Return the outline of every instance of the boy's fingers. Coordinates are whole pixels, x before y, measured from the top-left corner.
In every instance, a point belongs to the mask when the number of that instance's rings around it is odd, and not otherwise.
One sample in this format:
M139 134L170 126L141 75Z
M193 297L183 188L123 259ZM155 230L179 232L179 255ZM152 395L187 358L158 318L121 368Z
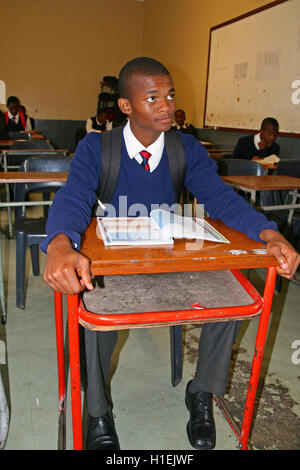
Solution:
M269 248L270 255L271 254L276 258L279 263L281 268L284 270L288 269L289 265L287 258L283 255L279 246L273 246Z
M78 266L78 270L80 273L80 278L81 276L80 282L81 286L83 286L90 290L93 290L94 288L93 284L92 283L91 273L89 263L89 262L86 258L85 262L79 264L81 265Z

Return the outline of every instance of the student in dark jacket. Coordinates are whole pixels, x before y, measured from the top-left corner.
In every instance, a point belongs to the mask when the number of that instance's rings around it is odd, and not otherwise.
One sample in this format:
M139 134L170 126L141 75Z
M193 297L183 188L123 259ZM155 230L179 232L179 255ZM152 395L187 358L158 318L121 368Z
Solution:
M280 147L275 141L277 135L279 130L279 125L277 120L271 117L267 117L262 121L261 128L258 134L245 136L241 137L238 141L234 150L233 154L233 158L245 159L252 160L260 160L274 154L279 156L280 151Z
M8 139L8 133L6 127L5 116L3 112L1 110L0 112L0 140L3 139L5 140Z
M5 114L6 128L8 132L28 132L32 130L31 124L29 118L24 115L20 110L20 100L15 96L10 96L7 100L7 106L8 110Z
M92 132L102 132L113 129L112 128L112 122L107 119L107 114L105 110L103 109L98 109L97 111L97 115L88 119L86 123L86 131L87 133Z
M172 125L172 129L181 131L182 133L186 134L190 134L197 138L197 132L195 127L190 123L186 121L186 117L185 112L181 109L176 110L176 111L174 116L175 120L174 124Z

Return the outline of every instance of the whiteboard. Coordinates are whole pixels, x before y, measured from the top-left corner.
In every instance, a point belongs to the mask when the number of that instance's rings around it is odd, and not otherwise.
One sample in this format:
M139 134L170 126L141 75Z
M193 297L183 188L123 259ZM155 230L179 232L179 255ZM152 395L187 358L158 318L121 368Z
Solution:
M260 128L261 121L266 117L275 117L279 122L281 133L300 134L300 0L281 0L224 24L211 28L210 35L210 45L204 120L204 127L227 128L231 130L244 129L251 130Z

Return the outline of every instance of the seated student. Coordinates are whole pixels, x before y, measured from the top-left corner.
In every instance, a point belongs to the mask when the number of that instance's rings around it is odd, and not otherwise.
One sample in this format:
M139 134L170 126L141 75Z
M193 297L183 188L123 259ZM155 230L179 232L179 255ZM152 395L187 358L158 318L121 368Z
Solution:
M128 211L135 203L144 204L148 214L153 206L168 204L170 209L177 200L172 182L164 134L170 129L175 109L175 91L171 75L164 65L154 59L141 57L126 63L119 74L119 107L129 119L122 132L121 162L117 184L110 202L118 216L122 210L122 201L126 195ZM56 195L50 209L47 225L47 235L40 248L48 254L43 276L45 282L53 289L64 294L76 294L86 289L93 291L89 261L80 251L81 236L90 222L92 209L95 204L101 169L101 143L98 135L91 131L79 144L73 158L67 183ZM217 172L216 164L199 141L192 136L177 132L183 144L186 158L186 172L182 182L205 208L213 219L222 219L224 223L256 240L265 242L267 251L276 257L279 265L277 272L288 279L292 278L300 262L300 256L278 231L276 224L257 211L234 191L232 187L224 183ZM212 394L224 395L233 344L241 322L231 321L204 324L199 342L198 359L195 376L187 385L186 401L190 414L187 430L190 445L198 449L212 449L215 445L215 427L212 406ZM106 392L111 356L117 341L117 331L95 331L84 329L87 376L87 449L110 450L121 448ZM97 288L93 293L97 297Z
M97 115L88 119L86 123L86 129L87 133L94 131L95 132L102 132L113 129L112 128L112 122L107 119L107 114L105 110L103 109L98 109L97 111Z
M31 123L28 117L26 118L24 114L19 111L20 103L20 99L14 96L10 96L7 100L7 105L8 111L5 112L6 128L8 132L12 131L17 132L28 132L32 131Z
M197 138L197 133L195 127L190 123L186 121L186 116L184 111L180 109L179 109L175 111L175 122L172 126L172 129L176 130L180 130L182 132L186 134L190 134Z
M6 126L5 116L3 112L0 109L0 139L3 140L7 140L9 138Z
M241 137L238 141L234 150L233 154L233 158L245 159L252 160L259 160L274 154L279 156L280 150L280 146L274 141L277 135L279 130L279 125L276 119L268 117L262 121L261 128L259 133L255 135L250 135Z

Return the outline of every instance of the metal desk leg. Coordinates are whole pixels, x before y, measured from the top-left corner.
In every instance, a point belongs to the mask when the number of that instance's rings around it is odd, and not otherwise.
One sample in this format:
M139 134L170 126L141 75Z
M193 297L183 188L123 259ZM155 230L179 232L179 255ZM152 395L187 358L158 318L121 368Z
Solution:
M243 420L241 430L241 436L240 445L243 450L246 450L249 437L251 423L254 406L259 378L260 371L263 355L269 321L276 277L276 268L268 268L264 294L264 303L260 319L257 333L254 353L253 357L251 373L249 382L247 395L245 403Z
M78 311L78 295L68 295L68 317L69 339L70 372L71 395L72 401L72 417L73 439L73 450L80 450L83 448L82 437L82 428L81 405L81 391L80 368L79 334Z
M5 300L4 281L3 269L2 256L2 235L0 232L0 297L2 313L2 324L5 324L7 320L7 316L6 309Z
M63 317L62 298L62 294L54 292L55 317L56 327L56 342L57 350L58 372L58 381L59 403L59 425L58 448L60 450L65 450L66 446L66 421L65 400L66 396L65 383L65 369L64 346L64 338Z
M170 326L170 334L171 356L171 382L174 387L181 382L182 378L182 326L181 325L177 326Z
M8 215L9 233L9 238L13 238L12 221L11 211L11 207L9 205L8 208ZM7 157L6 152L3 152L3 160L4 172L7 172ZM10 199L9 184L7 183L5 183L6 191L6 200L7 202L11 202Z

